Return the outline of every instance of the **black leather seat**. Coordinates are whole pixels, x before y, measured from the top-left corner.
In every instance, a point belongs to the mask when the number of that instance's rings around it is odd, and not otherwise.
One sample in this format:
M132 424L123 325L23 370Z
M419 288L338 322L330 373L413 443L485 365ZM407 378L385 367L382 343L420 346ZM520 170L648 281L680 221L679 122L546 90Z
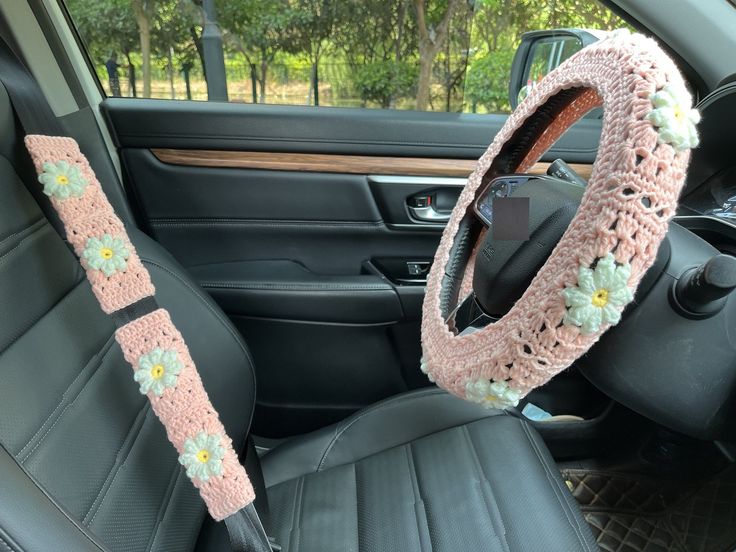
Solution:
M183 472L158 420L132 380L132 372L112 338L113 324L98 308L75 257L40 208L45 200L37 190L4 89L0 88L0 445L0 551L147 551L230 550L223 524L205 521L205 506ZM594 540L539 437L520 419L483 410L434 389L414 392L384 401L335 426L287 442L262 458L263 482L258 478L258 459L251 451L246 460L257 484L259 508L270 531L287 551L453 551L476 550L568 551L597 549ZM159 302L168 309L185 337L211 397L238 449L245 447L255 396L254 374L248 349L222 312L167 253L145 235L131 229L132 238L153 277Z

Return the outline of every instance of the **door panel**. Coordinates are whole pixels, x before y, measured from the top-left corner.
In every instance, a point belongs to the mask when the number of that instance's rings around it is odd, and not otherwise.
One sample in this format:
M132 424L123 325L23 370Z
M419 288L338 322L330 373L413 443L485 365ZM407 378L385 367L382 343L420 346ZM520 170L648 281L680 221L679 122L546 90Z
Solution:
M438 214L448 213L474 163L503 122L502 116L245 105L190 102L108 99L102 107L121 152L128 191L144 228L173 254L215 298L243 334L254 355L259 385L254 432L264 436L277 437L309 430L334 421L376 400L427 383L419 371L419 326L426 274L443 228L441 219L419 220L426 211L409 209L429 197ZM561 157L587 171L597 146L600 121L584 120L546 158Z
M102 110L113 128L119 146L127 148L171 148L243 151L259 151L439 158L478 159L506 119L505 115L334 108L162 100L107 98L102 104ZM548 158L562 157L568 162L590 163L596 153L600 131L600 119L587 119L581 121L554 146Z

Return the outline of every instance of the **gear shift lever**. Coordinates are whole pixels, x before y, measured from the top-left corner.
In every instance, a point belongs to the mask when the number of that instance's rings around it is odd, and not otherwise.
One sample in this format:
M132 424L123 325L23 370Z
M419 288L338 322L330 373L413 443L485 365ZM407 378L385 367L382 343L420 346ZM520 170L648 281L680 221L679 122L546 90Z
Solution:
M689 269L681 275L673 290L674 302L685 315L701 318L711 316L721 310L726 302L728 296L736 287L736 257L722 254L717 254L699 267Z

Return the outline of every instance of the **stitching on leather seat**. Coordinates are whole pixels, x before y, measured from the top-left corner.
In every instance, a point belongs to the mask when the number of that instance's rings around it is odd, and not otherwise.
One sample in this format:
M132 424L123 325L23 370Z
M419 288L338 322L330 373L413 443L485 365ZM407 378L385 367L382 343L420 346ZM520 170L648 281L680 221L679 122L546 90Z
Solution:
M146 402L142 409L138 412L119 449L115 456L115 460L96 497L82 520L82 524L90 527L105 502L109 492L126 462L142 430L149 415L152 411L150 407L150 403ZM118 458L120 454L126 446L130 437L131 440L130 444L123 458ZM87 520L94 509L94 513L89 521ZM110 473L115 472L110 480ZM135 435L131 436L134 431Z
M401 448L404 450L410 475L411 481L412 492L414 496L414 511L418 536L419 538L420 551L423 552L428 549L425 545L429 544L429 552L432 550L431 533L425 505L421 492L421 488L414 458L413 448L411 443L407 443ZM424 521L424 532L419 521ZM430 543L425 542L428 535ZM420 509L422 515L420 519Z
M165 518L170 509L172 496L184 471L177 461L170 477L170 481L163 499L159 507L153 532L146 547L147 552L153 549L159 535L162 522ZM202 513L204 518L204 503L202 503Z
M2 536L0 536L0 544L2 544L5 550L9 552L22 552L22 550L14 546L12 548L8 543L8 542L4 540Z
M64 417L68 409L73 406L97 374L104 361L107 357L107 353L113 350L113 347L110 347L97 366L83 386L70 402L63 408L54 422L49 426L30 451L23 458L18 460L21 464L25 464L49 435L55 427Z
M16 342L57 307L62 303L82 285L87 281L82 278L82 270L80 264L77 273L77 278L79 278L61 297L46 310L39 315L34 319L30 321L29 325L11 338L10 340L0 352L0 357Z
M489 517L493 524L493 519L497 517L501 524L502 534L496 534L500 543L504 548L504 552L509 552L510 548L506 536L507 533L501 510L493 493L491 485L483 469L483 466L478 455L475 444L466 424L460 426L461 432L466 439L468 443L473 461L474 468L478 473L481 487L484 481L490 490L491 498L493 500L497 516L492 515L491 506L488 502L482 488L480 489L482 498L488 512Z
M336 433L328 444L317 467L316 471L320 471L323 467L327 457L339 438L351 427L356 423L368 415L382 409L393 405L397 402L408 400L413 400L436 394L441 394L446 393L442 390L437 388L433 388L426 391L414 394L407 398L404 394L381 402L377 404L370 406L361 412L355 415L353 419L349 421L341 428L338 426Z
M45 224L49 224L47 219L44 217L35 220L22 229L7 235L0 240L0 248L4 247L7 242L12 240L12 239L24 234L29 235L34 233L39 230L38 226L42 226Z
M549 483L569 522L579 541L587 551L594 552L588 541L583 535L583 530L577 517L572 509L561 488L559 482L554 476L542 455L530 431L527 423L520 420L519 421L530 444L544 470Z
M98 359L97 365L94 370L90 373L87 381L75 396L75 398L84 390L89 381L100 367L111 349L114 342L114 335L111 335L105 342L95 355L90 359L85 366L67 387L63 393L60 401L53 410L41 424L33 435L21 449L17 454L17 457L21 457L29 446L36 440L44 429L47 423L52 419L59 409L68 399L67 395L69 391L79 380L85 372L85 368L96 358ZM63 416L63 413L69 405L67 403L59 417ZM27 457L21 461L25 462Z
M432 395L446 394L445 390L435 387L421 391L417 391L410 395L401 395L390 398L368 407L361 412L355 414L353 419L348 421L344 427L338 427L335 434L326 448L317 467L316 471L322 470L329 454L337 443L341 436L356 423L367 416L375 412L394 405L398 402L407 401L412 401L425 398ZM494 414L482 417L488 417L507 413L504 411L498 411ZM442 430L450 429L458 426L450 426L442 428Z
M292 521L291 526L289 529L289 549L298 550L299 539L301 534L300 530L303 507L304 493L304 477L300 477L296 483L296 489L294 495L294 504L292 512ZM291 542L293 538L295 542Z
M51 232L51 227L47 224L41 224L39 227L34 229L20 240L19 239L18 243L6 252L0 255L0 263L7 257L12 254L18 250L26 243L30 240L38 238L42 230L47 230Z
M71 524L73 528L80 532L85 539L86 539L101 552L105 552L104 548L97 542L93 536L82 527L79 524L75 519L71 518L69 514L63 509L44 487L40 485L32 475L27 471L25 467L21 464L3 447L2 443L0 443L0 448L4 451L31 483L49 502L59 513L67 521Z

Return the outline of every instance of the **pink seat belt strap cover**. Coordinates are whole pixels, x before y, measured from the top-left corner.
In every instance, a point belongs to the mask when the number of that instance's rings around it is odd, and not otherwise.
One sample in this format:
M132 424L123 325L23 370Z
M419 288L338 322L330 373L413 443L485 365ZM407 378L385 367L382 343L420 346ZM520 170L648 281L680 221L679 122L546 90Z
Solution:
M168 438L179 453L179 461L202 496L212 517L220 521L253 502L255 495L252 485L215 410L208 397L186 343L164 308L155 309L118 327L115 337L133 370L134 379L151 402L153 410L165 427ZM44 189L64 225L68 240L78 256L102 310L110 315L154 296L155 290L148 272L139 258L122 222L115 213L95 175L75 140L65 137L28 135L25 141Z

